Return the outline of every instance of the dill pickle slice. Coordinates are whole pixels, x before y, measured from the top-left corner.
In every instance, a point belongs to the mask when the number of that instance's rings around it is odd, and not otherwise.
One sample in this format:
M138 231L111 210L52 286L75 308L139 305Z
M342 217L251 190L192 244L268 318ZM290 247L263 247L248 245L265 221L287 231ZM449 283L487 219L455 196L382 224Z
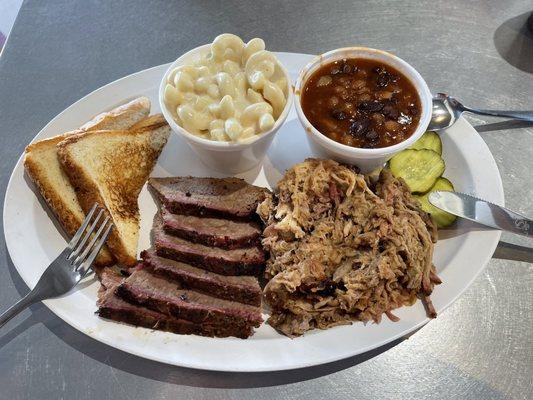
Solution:
M402 178L406 183L411 191L415 193L423 193L431 189L438 179L443 173L445 169L445 165L444 161L438 153L432 150L422 149L420 150L408 149L402 151L394 156L389 162L389 167L393 175L398 178Z
M416 150L425 149L432 150L442 156L442 142L438 134L432 131L428 131L423 134L421 138L416 141L410 148Z
M431 188L429 192L423 195L414 197L418 199L421 205L422 210L430 214L432 218L439 228L445 228L451 225L457 218L455 215L446 212L434 206L429 202L428 198L430 193L434 191L454 191L453 184L447 179L442 177L437 179L435 185Z

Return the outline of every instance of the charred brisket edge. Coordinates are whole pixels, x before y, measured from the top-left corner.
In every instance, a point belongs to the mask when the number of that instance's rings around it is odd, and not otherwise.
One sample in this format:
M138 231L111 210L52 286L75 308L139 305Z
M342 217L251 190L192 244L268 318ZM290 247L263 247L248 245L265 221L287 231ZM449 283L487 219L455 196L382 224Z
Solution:
M222 326L216 326L204 324L199 325L188 321L162 315L162 319L156 319L150 316L140 314L140 311L126 310L118 310L105 306L101 306L97 312L100 317L112 320L126 323L131 325L171 332L178 334L192 334L211 337L222 337L233 336L244 339L254 334L251 326L247 326L243 327L239 330L234 329L234 327Z
M253 334L253 326L243 327L238 331L233 326L229 325L219 326L208 324L199 324L186 320L163 314L157 311L141 307L137 309L127 309L121 308L120 304L115 307L104 299L97 302L99 307L96 313L99 317L121 322L136 326L146 327L144 328L166 331L178 334L192 334L210 337L223 337L234 336L243 339L245 339ZM106 287L102 285L101 290L116 290L116 287ZM145 264L138 264L137 268L143 268ZM116 273L122 273L118 268ZM115 297L119 297L115 292ZM121 298L121 301L127 301Z
M262 317L255 318L251 315L247 318L235 315L229 315L219 310L213 309L202 309L194 308L192 309L168 302L158 301L157 299L139 296L136 296L133 290L126 284L122 283L117 287L116 292L117 296L132 304L139 305L172 317L189 321L197 324L219 326L230 326L234 328L238 331L250 326L259 327L262 321Z
M259 222L260 220L253 207L250 209L229 211L212 208L205 205L192 202L181 202L168 200L155 188L149 183L148 187L159 203L165 207L167 211L173 214L191 215L201 217L209 217L233 220L238 221L255 221ZM260 200L256 205L260 203Z
M211 257L207 254L203 255L180 252L168 247L163 247L159 246L155 242L156 253L161 257L168 258L173 260L187 263L221 275L233 276L246 275L250 275L257 276L261 274L263 269L264 263L263 261L255 263L246 263L239 261L234 261L222 260L216 257Z
M210 217L234 220L243 221L249 221L258 220L255 216L255 209L247 210L242 210L233 212L229 211L210 208L204 205L191 203L181 203L174 201L168 201L165 199L161 199L165 207L169 212L174 214L191 215L202 217Z
M166 233L196 243L202 244L206 246L216 247L230 250L234 249L258 246L260 243L261 235L259 231L257 234L236 240L226 237L217 237L192 231L181 229L171 226L163 221L163 228Z
M227 288L215 282L211 282L207 280L198 280L187 275L187 273L182 274L176 273L168 269L161 268L154 264L148 255L147 257L144 251L140 254L144 261L144 267L154 274L172 280L180 281L186 288L197 290L211 296L227 300L248 304L253 306L260 307L262 294L260 290L254 291L244 286L238 287Z

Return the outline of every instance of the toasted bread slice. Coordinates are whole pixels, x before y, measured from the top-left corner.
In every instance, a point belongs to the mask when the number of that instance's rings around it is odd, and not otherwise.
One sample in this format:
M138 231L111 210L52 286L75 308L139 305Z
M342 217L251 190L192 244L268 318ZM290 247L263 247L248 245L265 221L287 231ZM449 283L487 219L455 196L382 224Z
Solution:
M29 176L36 186L63 228L69 236L73 235L82 223L85 215L78 201L74 190L68 178L62 169L58 159L56 145L71 135L86 131L114 129L127 129L147 117L150 110L150 100L145 97L140 97L126 104L120 106L108 112L100 114L77 130L33 143L28 146L25 151L24 166ZM115 261L105 246L95 263L99 266L110 265Z
M73 186L82 209L87 212L96 202L105 207L115 226L107 242L109 248L119 263L126 266L135 266L139 228L139 219L138 196L169 136L170 128L161 114L147 118L148 123L141 122L135 129L108 131L91 131L71 136L58 144L58 153L60 161Z

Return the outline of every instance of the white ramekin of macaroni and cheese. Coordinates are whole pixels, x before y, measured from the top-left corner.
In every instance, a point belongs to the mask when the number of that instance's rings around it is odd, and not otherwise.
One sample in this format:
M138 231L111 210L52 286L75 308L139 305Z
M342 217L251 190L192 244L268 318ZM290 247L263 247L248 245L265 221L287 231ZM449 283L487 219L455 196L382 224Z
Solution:
M215 38L213 43L198 47L184 54L171 64L164 76L160 86L159 97L162 112L173 130L184 138L204 163L219 171L231 173L242 172L252 168L261 162L277 131L283 125L291 106L293 96L289 74L272 52L265 50L265 41L256 37L246 43L234 34L222 34Z

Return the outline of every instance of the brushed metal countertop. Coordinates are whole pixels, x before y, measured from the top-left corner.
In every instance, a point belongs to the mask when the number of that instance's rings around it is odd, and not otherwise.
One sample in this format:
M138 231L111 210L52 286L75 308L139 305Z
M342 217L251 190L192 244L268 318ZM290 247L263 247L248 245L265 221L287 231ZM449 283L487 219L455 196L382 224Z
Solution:
M220 32L233 32L246 38L263 37L271 50L315 53L356 43L392 51L414 65L424 76L433 92L444 91L476 107L510 109L533 109L533 36L521 28L533 6L529 0L445 1L293 1L114 1L25 0L0 59L0 187L2 199L11 171L27 143L53 117L85 94L124 75L174 60L176 56L211 39ZM168 366L134 357L99 343L74 330L39 303L0 330L0 399L31 399L53 400L60 399L308 399L533 399L533 264L494 258L470 289L451 307L410 338L362 356L314 368L276 373L240 374L206 372ZM489 146L501 171L508 208L533 216L533 127L468 116ZM16 301L27 289L10 262L1 234L0 249L0 311ZM502 240L525 245L529 240L504 234ZM495 255L505 255L501 247Z

